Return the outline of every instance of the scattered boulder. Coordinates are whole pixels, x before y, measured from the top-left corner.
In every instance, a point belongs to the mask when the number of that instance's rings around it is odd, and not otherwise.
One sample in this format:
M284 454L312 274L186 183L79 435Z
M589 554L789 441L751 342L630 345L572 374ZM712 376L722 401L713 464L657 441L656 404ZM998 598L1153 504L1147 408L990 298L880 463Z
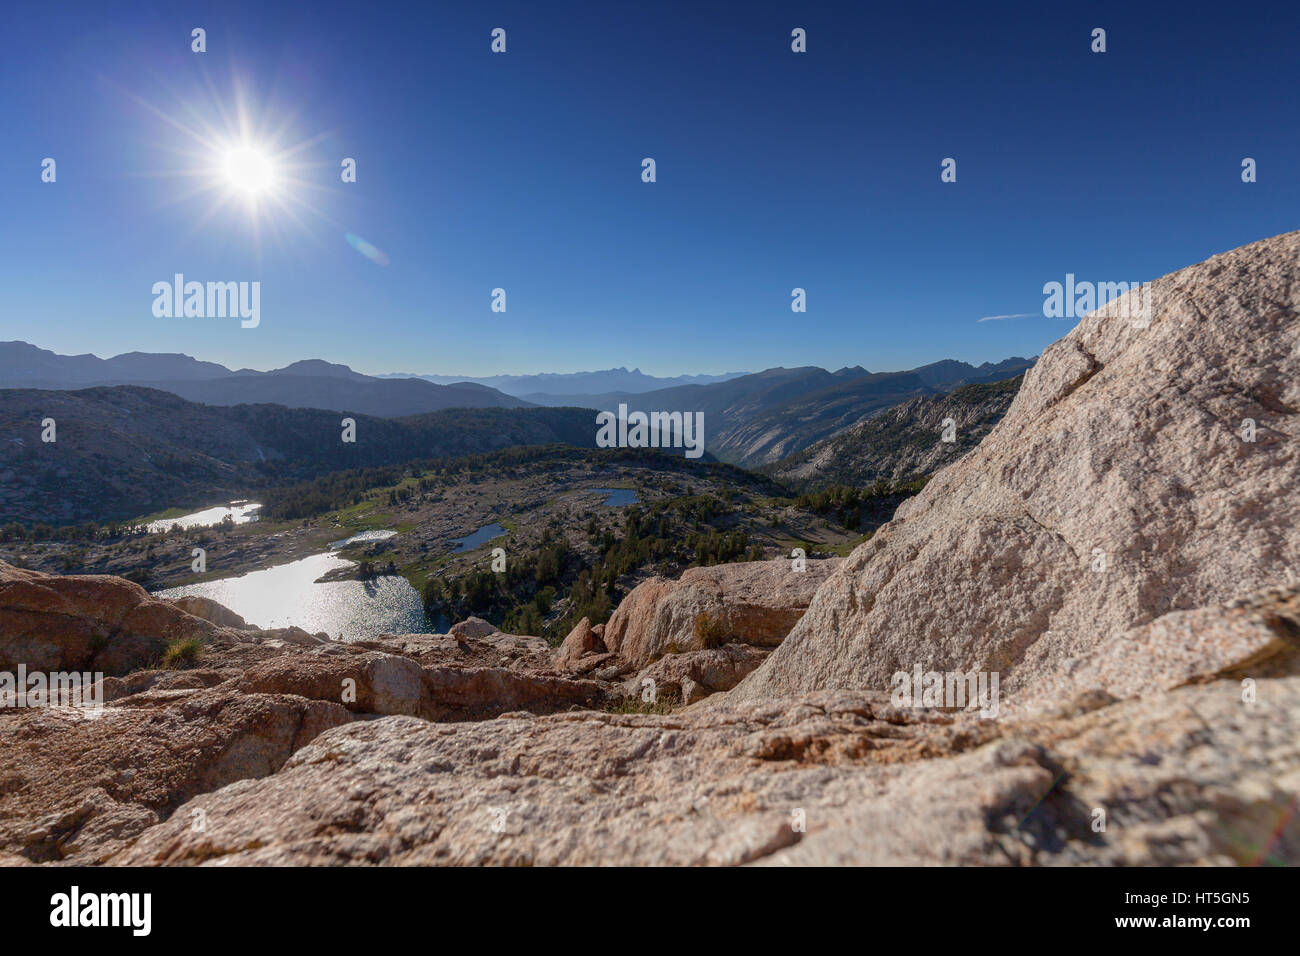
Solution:
M198 595L188 595L177 598L169 599L171 603L189 614L223 627L242 628L252 627L242 617L214 600Z
M624 690L628 698L640 695L645 679L652 680L659 696L689 704L717 692L729 690L760 665L770 652L742 644L728 644L722 647L666 655L645 668L626 684Z
M333 701L358 714L408 715L438 721L482 719L510 711L527 710L544 713L577 705L595 705L602 697L602 687L594 682L502 668L450 666L424 666L406 657L358 650L348 653L283 655L260 663L232 682L235 688L245 693L292 694L319 700Z
M591 625L589 618L583 617L564 640L557 652L555 658L557 666L569 670L577 669L585 655L606 653L606 648L602 639Z
M553 650L544 638L496 631L477 638L461 638L450 635L426 634L381 635L377 638L352 641L351 646L407 656L425 665L453 664L491 667L519 667L527 669L546 669L552 666Z
M238 632L228 631L165 600L154 598L137 584L115 576L75 575L61 576L16 569L0 561L0 669L11 670L21 663L31 670L58 671L99 671L116 677L155 663L170 642L181 639L240 640Z
M796 571L791 561L782 559L687 569L677 581L656 577L641 583L621 602L607 624L602 638L608 650L636 666L642 666L663 655L735 642L770 648L781 643L809 606L814 593L843 560L838 558L807 561L805 571Z
M337 703L354 713L371 714L399 714L430 718L438 711L425 684L423 667L408 658L372 652L363 652L345 655L320 655L308 653L281 656L256 664L232 683L242 693L287 694Z
M302 647L315 647L331 643L329 636L323 632L312 634L297 626L291 626L283 628L269 629L260 631L256 639L258 643L265 645L281 644Z
M544 637L528 635L517 635L497 631L472 640L475 644L488 647L510 658L533 657L537 656L550 657L552 649Z
M444 721L481 720L516 711L544 714L576 707L587 708L598 706L604 697L604 688L596 682L519 671L506 668L430 667L424 671L425 684L438 709L431 719Z
M486 620L476 617L470 617L464 621L457 623L450 629L449 634L454 637L463 640L486 637L500 631L497 627Z

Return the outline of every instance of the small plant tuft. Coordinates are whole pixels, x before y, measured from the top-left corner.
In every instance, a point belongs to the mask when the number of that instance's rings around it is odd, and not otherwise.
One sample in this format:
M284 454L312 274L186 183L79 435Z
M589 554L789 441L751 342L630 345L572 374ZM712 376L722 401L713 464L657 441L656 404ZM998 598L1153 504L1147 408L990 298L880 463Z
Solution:
M184 638L169 643L163 655L161 666L166 669L181 670L197 666L204 652L204 642L199 638Z
M695 637L700 641L703 648L716 648L721 647L733 640L735 635L733 630L722 613L714 614L703 612L696 616L694 624Z

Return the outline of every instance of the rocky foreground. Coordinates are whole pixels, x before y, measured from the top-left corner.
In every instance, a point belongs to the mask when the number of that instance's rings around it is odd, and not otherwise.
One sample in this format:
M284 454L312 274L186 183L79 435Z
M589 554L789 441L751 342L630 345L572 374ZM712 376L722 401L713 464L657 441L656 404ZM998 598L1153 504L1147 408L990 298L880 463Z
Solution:
M1300 471L1295 418L1300 398L1300 232L1233 250L1154 282L1149 325L1132 321L1122 300L1095 312L1041 357L1003 419L976 449L943 471L849 559L796 565L784 560L701 569L639 585L604 627L581 623L558 650L471 619L444 635L399 635L348 644L293 629L260 632L210 601L161 602L119 577L57 577L0 566L0 669L102 670L104 708L0 709L0 860L7 863L206 864L1251 864L1300 862ZM915 670L999 675L997 707L915 706L894 694L895 675ZM175 647L202 648L177 665Z

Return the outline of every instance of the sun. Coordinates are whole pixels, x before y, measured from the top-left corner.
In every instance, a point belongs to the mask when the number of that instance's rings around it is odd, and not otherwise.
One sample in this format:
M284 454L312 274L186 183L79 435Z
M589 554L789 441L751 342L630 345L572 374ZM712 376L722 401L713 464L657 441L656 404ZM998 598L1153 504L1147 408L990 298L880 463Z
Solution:
M246 83L235 79L229 96L221 97L211 85L192 99L182 98L176 90L165 91L172 102L167 110L125 89L122 94L152 117L159 138L156 144L162 166L144 175L183 183L161 202L167 205L203 201L206 206L193 217L191 233L207 232L215 222L235 226L260 250L264 234L288 245L292 229L312 235L320 224L344 234L349 230L329 213L327 204L338 194L330 185L340 180L333 160L311 154L330 134L303 136L295 113L281 110L268 103L255 108Z
M275 163L265 150L255 145L240 145L226 151L222 158L221 168L223 176L230 187L252 199L271 191L275 183Z

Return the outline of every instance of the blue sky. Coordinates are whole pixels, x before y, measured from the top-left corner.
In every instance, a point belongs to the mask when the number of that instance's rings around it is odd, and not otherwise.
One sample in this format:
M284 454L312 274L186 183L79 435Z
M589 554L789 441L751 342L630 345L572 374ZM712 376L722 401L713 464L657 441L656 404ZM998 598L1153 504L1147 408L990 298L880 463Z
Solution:
M504 3L312 5L226 2L134 4L124 13L97 2L12 6L0 39L1 190L0 335L64 352L180 351L235 367L273 368L307 356L343 362L365 372L514 373L636 366L656 375L808 365L896 370L947 357L976 362L1036 353L1067 330L1068 321L1032 317L979 322L982 316L1041 312L1043 284L1071 272L1090 281L1144 281L1229 248L1298 227L1300 160L1295 4L1209 5L1134 11L1129 3L986 5ZM219 156L181 129L225 128L239 87L258 140L294 150L284 200L293 215L263 201L256 221L221 188L191 195ZM178 271L189 279L261 281L261 325L252 330L226 319L154 318L151 286ZM343 239L351 231L387 253L387 267L365 258ZM358 182L340 183L339 160L357 159ZM790 52L791 28L807 29L808 53ZM507 54L489 52L492 28L507 29ZM957 159L958 182L940 183L940 160ZM807 289L808 313L790 312L790 290ZM190 52L192 27L207 29L207 53ZM492 288L506 288L508 312L489 311ZM658 182L641 183L641 159L656 158ZM1258 183L1241 183L1240 162L1257 159ZM1107 53L1090 52L1090 31L1107 29ZM40 182L40 161L57 159L57 183Z

